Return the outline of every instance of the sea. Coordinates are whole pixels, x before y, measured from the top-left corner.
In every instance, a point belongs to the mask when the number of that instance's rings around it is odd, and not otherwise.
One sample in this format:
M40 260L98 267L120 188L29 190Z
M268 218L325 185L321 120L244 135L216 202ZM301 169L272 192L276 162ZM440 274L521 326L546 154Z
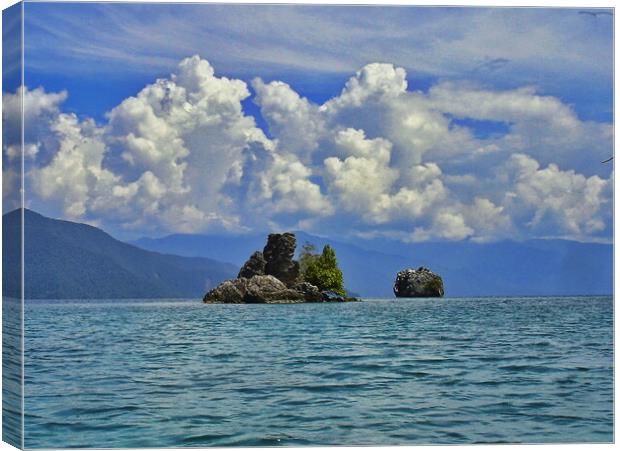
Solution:
M421 299L367 299L354 303L274 305L204 305L198 300L140 300L26 301L25 312L24 444L28 448L87 448L365 445L613 442L613 298L602 297L513 297ZM18 333L5 325L5 334Z

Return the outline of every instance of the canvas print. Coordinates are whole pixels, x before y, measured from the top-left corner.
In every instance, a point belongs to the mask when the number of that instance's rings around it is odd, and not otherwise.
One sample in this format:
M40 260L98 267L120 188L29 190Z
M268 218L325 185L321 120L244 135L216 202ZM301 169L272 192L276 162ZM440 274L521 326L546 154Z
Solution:
M563 7L521 8L465 7L60 2L22 2L3 10L2 174L3 286L3 440L21 449L475 444L480 443L613 443L613 167L613 8Z

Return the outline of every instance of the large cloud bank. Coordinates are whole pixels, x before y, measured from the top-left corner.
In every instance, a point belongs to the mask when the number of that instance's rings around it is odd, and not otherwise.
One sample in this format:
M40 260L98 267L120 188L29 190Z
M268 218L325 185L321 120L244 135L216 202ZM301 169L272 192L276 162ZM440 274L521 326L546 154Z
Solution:
M104 125L61 111L67 92L49 93L42 88L24 91L26 110L26 188L34 203L65 217L141 233L239 232L299 228L314 232L394 237L405 241L553 237L593 240L610 238L613 174L599 163L611 154L613 146L612 124L581 121L570 107L557 98L541 95L529 87L502 92L467 83L440 82L424 93L408 86L406 70L387 64L370 63L349 79L339 95L318 106L283 82L254 79L251 84L217 75L209 62L196 56L183 60L171 77L157 80L110 111ZM19 137L5 132L3 154L5 181L11 178L12 163L18 158ZM5 130L10 130L19 112L19 93L3 95ZM251 94L269 128L267 135L241 105ZM475 124L500 124L499 132L480 134Z

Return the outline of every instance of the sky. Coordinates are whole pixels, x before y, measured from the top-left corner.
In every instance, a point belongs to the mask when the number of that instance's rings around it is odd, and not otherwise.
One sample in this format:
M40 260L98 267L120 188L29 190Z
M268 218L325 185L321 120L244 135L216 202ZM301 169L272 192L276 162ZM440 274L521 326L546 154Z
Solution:
M612 10L544 8L463 8L359 6L25 3L25 144L26 194L28 207L50 216L90 223L123 238L181 233L242 233L297 229L325 236L386 237L407 242L457 240L484 242L507 239L558 238L609 243L612 236L613 163L600 163L613 155L613 21ZM3 97L3 211L11 209L11 186L19 153L18 123L20 98L18 72L5 63ZM5 39L14 30L6 13L3 19Z

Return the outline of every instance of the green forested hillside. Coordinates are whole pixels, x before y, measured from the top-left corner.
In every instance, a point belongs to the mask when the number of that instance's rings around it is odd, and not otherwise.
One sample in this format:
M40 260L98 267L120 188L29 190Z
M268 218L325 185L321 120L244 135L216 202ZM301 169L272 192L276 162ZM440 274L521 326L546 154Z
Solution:
M98 228L83 224L47 218L30 210L25 210L24 228L25 240L25 298L73 299L114 298L167 298L200 297L209 289L223 280L236 276L237 268L233 265L206 258L175 256L144 250L117 240ZM19 296L19 245L20 211L16 210L3 216L3 263L4 295Z

